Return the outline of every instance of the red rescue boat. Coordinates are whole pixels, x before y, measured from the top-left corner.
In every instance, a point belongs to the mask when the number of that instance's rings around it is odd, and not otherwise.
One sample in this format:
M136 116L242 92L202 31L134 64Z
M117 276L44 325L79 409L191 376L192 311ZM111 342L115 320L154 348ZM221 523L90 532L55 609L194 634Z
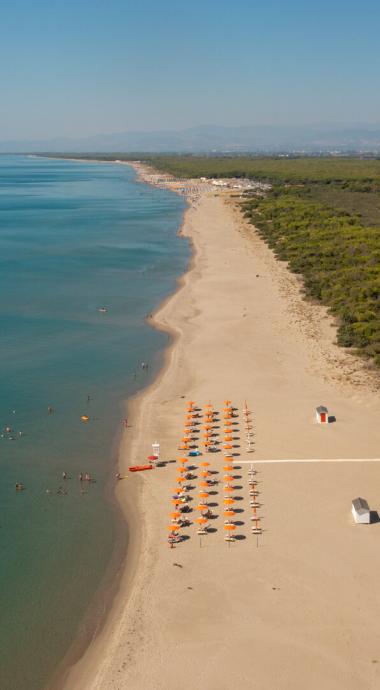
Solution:
M132 472L144 471L153 469L153 467L150 463L149 465L138 465L129 467L129 471Z

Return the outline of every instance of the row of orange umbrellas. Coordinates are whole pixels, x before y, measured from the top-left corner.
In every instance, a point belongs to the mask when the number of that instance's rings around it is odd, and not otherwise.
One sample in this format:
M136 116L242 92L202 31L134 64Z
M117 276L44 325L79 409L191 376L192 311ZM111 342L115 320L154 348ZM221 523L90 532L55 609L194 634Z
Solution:
M169 515L172 521L167 527L169 534L169 542L172 547L179 536L179 532L181 525L180 519L182 514L178 507L184 502L180 495L184 494L184 490L182 486L186 480L185 475L189 469L186 466L189 458L182 456L177 458L178 464L176 468L177 474L176 483L178 486L174 488L175 493L171 501L173 508ZM194 419L196 415L194 400L187 403L187 412L185 416L184 433L179 449L186 452L192 439L192 432L194 424Z

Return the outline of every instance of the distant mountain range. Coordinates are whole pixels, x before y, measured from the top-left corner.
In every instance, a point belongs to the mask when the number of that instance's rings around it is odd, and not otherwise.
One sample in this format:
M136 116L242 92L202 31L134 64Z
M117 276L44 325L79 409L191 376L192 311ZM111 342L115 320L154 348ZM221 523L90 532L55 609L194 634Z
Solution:
M351 127L334 125L296 126L257 126L240 127L202 126L178 130L163 130L147 132L125 132L77 138L62 138L31 140L0 141L0 153L44 152L81 153L131 152L160 153L248 153L303 152L307 153L336 151L337 152L369 152L380 153L380 125L356 126Z

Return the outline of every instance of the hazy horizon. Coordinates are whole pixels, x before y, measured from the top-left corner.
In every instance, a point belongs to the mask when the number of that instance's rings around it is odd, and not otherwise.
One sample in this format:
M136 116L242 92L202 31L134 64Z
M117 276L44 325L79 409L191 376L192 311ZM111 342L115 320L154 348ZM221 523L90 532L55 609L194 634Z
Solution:
M4 68L1 75L0 141L79 137L128 132L173 131L210 124L217 127L290 126L311 127L338 123L341 128L357 123L369 128L379 121L380 93L376 87L380 65L377 34L380 17L380 5L367 0L359 5L351 0L331 4L325 0L313 5L297 0L291 0L285 5L277 0L268 0L265 4L242 0L237 7L224 0L206 3L196 0L190 5L164 0L158 5L151 0L143 0L137 5L129 1L113 0L106 4L100 0L61 3L44 0L11 2L6 0L2 7L0 54Z

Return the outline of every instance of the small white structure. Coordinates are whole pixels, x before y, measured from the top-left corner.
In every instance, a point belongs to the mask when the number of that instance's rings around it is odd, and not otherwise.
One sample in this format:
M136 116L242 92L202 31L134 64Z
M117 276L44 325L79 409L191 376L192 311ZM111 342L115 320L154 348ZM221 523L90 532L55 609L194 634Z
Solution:
M152 447L153 455L156 456L157 460L156 461L157 463L160 459L160 444L157 442L153 443L152 442Z
M320 424L329 423L329 419L328 410L325 406L318 406L316 409L316 419L317 423L322 423Z
M362 524L369 524L371 520L370 511L369 505L365 499L359 497L352 500L352 513L355 523Z

